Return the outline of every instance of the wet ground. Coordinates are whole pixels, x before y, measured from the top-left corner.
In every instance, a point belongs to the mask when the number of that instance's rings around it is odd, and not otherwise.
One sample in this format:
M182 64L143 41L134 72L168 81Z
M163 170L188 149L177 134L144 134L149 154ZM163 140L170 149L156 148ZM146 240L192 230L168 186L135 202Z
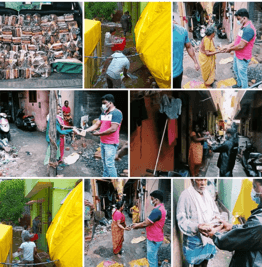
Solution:
M214 153L213 151L213 156L209 158L209 160L208 167L205 173L200 173L200 176L211 177L219 177L219 169L217 166L218 156L219 158L219 153ZM235 163L235 165L233 171L233 177L246 177L246 174L241 163L236 160ZM248 138L244 137L240 137L239 140L239 146L241 146L246 142L244 141L249 140Z
M9 144L12 146L17 155L17 158L12 158L7 162L0 161L0 171L3 177L48 177L48 167L44 165L44 160L47 148L47 143L45 137L45 132L33 131L35 132L30 132L19 129L13 124L11 124L11 140ZM77 162L71 165L62 167L62 170L58 170L56 174L66 177L98 177L102 176L102 163L101 159L96 160L93 156L93 153L89 155L89 158L83 157L85 151L89 150L94 151L99 147L99 137L96 141L86 138L87 148L76 149L82 153ZM122 173L123 169L128 169L128 159L125 155L121 161L115 162L118 169L118 173ZM77 150L69 144L64 146L70 150L65 149L65 157L77 151ZM120 138L127 140L127 134L121 134Z
M128 72L130 78L126 79L125 77L122 81L122 88L150 88L153 80L154 80L150 72L141 60L139 56L135 56L133 57L129 57L130 64L130 68ZM124 33L122 29L121 24L114 24L102 24L102 54L104 50L104 41L105 33L110 30L110 25L114 25L116 32L115 36L124 37ZM102 72L104 61L101 61L100 68L99 66L98 76L95 78L93 88L107 88L106 76ZM129 51L131 56L137 53L135 48L134 39L132 33L127 33L126 40L126 44L125 49Z
M112 235L111 230L100 234L96 234L92 240L89 244L89 248L85 256L85 266L95 267L100 263L105 260L113 260L125 266L130 266L129 262L136 259L146 258L146 240L136 244L132 244L131 241L134 237L135 238L142 236L146 237L146 233L145 229L136 229L138 230L125 231L123 246L124 253L120 258L113 254L112 239ZM171 248L170 244L162 244L159 251L159 262L167 259L171 262ZM126 221L126 225L132 225L132 219L125 213Z

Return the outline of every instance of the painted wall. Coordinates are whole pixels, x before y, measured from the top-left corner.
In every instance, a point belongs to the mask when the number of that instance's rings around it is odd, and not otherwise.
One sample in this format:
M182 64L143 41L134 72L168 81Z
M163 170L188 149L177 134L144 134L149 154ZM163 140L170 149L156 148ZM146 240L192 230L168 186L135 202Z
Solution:
M146 173L146 169L154 169L156 161L161 138L164 129L165 119L159 122L160 111L159 113L160 104L159 106L160 100L163 94L172 95L172 91L162 91L159 98L158 96L144 97L145 105L147 112L148 119L142 121L142 125L136 128L136 129L131 135L131 143L130 148L131 162L130 164L131 176L140 177ZM157 169L164 171L173 170L174 166L174 145L169 146L167 138L164 138Z
M37 93L37 102L35 103L30 103L29 100L29 91L24 91L24 92L20 94L24 96L23 97L19 99L19 104L20 108L24 108L25 110L24 111L26 115L34 115L36 124L39 131L45 131L46 129L47 122L46 121L46 117L49 112L49 91L42 91L38 90Z
M231 214L233 210L237 199L241 189L242 181L241 179L218 179L218 195L220 199L230 212Z
M46 188L42 190L29 199L34 200L44 199L44 202L42 204L42 234L39 235L38 247L42 250L47 251L46 233L48 229L48 216L47 212L50 211L52 215L52 220L59 210L61 206L61 202L66 196L70 191L69 189L73 189L78 179L25 179L25 195L27 195L34 187L38 182L50 182L53 184L53 188ZM31 208L31 213L30 211L31 219L31 226L33 220L36 216L41 215L39 209L39 203L34 203Z

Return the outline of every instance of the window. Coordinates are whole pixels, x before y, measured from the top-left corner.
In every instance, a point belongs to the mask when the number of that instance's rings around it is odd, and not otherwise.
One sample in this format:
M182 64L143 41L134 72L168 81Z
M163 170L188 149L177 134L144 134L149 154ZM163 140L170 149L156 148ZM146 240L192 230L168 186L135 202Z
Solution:
M29 91L29 102L32 103L36 103L37 101L37 91Z

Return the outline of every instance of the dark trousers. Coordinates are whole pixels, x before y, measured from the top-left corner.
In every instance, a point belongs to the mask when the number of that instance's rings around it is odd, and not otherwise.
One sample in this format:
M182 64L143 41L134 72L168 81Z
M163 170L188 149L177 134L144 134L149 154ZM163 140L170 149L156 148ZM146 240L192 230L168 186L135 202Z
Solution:
M173 79L173 89L180 88L181 88L182 79L183 73L183 71L180 75L174 78Z
M220 169L220 172L219 177L233 177L233 174L232 170L225 173L223 171L222 173Z

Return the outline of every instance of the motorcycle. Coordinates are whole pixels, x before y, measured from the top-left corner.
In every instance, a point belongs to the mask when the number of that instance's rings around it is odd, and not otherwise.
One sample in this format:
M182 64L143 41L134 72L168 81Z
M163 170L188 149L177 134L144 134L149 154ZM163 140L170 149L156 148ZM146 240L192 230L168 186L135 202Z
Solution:
M220 39L226 39L227 37L225 30L222 25L222 23L220 23L217 27L217 34Z
M10 129L10 127L8 119L8 115L5 113L0 113L0 139L4 139L7 138L9 142L11 140Z
M202 38L204 38L206 34L205 35L206 29L207 28L203 25L197 24L198 25L194 28L193 32L193 36L195 39L202 40Z
M25 109L19 109L17 112L16 120L15 123L18 128L20 128L31 131L36 130L36 126L35 119L33 115L25 115L24 110Z

